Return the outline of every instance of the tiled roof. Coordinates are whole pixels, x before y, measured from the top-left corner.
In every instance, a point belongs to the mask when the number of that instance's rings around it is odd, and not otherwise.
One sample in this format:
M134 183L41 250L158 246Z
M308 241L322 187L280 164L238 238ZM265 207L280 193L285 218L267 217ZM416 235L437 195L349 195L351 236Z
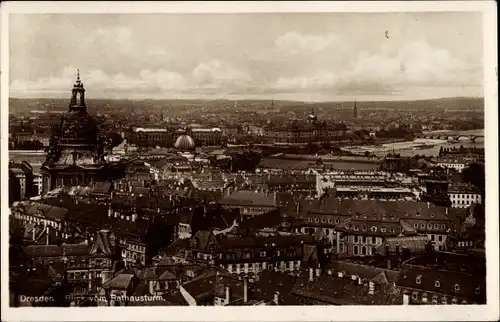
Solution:
M349 277L355 275L364 279L369 280L373 280L383 273L388 283L393 283L397 281L398 275L398 271L384 269L371 266L354 263L343 261L332 261L325 266L325 271L332 270L332 273L336 274L340 272Z
M57 221L63 221L68 213L68 209L66 208L59 207L46 204L29 202L20 202L17 208L18 209L29 215L35 215L40 213L46 218L50 220Z
M386 293L385 288L381 287L375 287L374 294L370 296L368 283L358 284L358 280L354 281L347 277L339 277L332 275L323 275L314 278L313 282L309 281L307 273L302 272L294 286L293 290L293 294L300 296L317 300L326 303L336 305L400 305L402 301L398 296Z
M258 280L252 289L251 296L252 299L270 301L274 300L274 296L278 291L280 304L289 305L297 305L299 304L296 298L292 293L295 280L293 276L286 273L266 270L259 273Z
M33 257L54 257L66 255L67 256L80 256L89 255L90 250L91 246L86 244L65 244L61 245L33 245L24 247L23 249L28 256Z
M476 276L457 272L445 271L434 268L418 267L417 266L408 267L401 271L397 283L398 287L402 287L443 294L460 298L465 298L478 301L480 303L484 303L486 291L486 276Z
M239 225L240 228L259 229L275 227L281 225L282 221L281 213L279 209L275 209L256 217L247 219L241 222Z
M251 191L240 190L233 193L229 196L224 196L226 197L221 198L220 203L223 205L255 206L258 207L260 206L267 207L272 207L277 206L273 196L265 193L259 193Z
M119 274L104 284L103 285L102 287L106 289L123 290L127 290L131 284L134 277L134 275L132 274Z

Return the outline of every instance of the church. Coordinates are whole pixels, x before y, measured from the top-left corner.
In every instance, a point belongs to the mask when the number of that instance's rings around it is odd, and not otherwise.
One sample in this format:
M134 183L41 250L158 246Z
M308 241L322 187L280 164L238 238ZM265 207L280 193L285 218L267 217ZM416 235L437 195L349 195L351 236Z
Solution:
M80 79L79 72L77 70L77 78L72 90L72 94L68 112L62 117L59 125L55 127L55 130L51 137L48 149L47 148L46 159L41 169L43 178L43 194L57 188L82 185L86 185L92 182L105 180L109 170L104 158L104 144L102 139L100 138L98 128L93 118L88 114L85 102L85 90L83 84Z

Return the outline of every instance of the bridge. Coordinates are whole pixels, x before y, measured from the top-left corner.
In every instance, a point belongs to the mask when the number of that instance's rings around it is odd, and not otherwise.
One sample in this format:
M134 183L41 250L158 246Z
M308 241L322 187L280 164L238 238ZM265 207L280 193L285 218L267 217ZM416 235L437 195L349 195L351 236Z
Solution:
M450 133L424 133L420 135L417 135L416 139L433 139L446 140L452 142L457 142L466 139L470 141L471 142L476 142L477 139L480 138L484 140L484 135L480 134L464 134L456 133L458 134Z

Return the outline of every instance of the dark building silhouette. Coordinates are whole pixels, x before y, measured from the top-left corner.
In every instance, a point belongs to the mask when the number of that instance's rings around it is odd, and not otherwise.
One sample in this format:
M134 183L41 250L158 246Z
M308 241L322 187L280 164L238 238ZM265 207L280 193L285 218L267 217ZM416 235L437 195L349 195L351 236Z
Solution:
M103 142L99 136L98 128L94 120L87 112L85 101L85 90L78 73L76 82L73 87L71 99L68 111L61 119L60 125L56 127L54 132L51 137L49 146L47 150L46 160L42 166L43 184L43 191L44 193L53 189L66 186L85 185L91 182L103 180L107 170L104 158L104 146Z

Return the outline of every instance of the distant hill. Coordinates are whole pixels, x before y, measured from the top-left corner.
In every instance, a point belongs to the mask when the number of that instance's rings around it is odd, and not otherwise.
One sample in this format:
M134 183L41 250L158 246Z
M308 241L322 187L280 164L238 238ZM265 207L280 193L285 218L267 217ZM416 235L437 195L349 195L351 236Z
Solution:
M150 99L142 100L120 99L93 99L87 98L87 105L94 113L99 112L104 112L119 109L175 109L198 108L203 107L216 109L221 107L232 108L235 104L235 100L206 100L184 99L164 99L160 100ZM484 110L484 98L464 97L456 97L452 98L445 98L407 101L356 101L358 109L430 109L434 110L439 109L480 111ZM11 113L25 113L32 110L61 111L67 110L69 99L57 99L41 98L37 99L13 98L9 98L9 108ZM352 109L354 101L334 102L315 102L311 103L292 101L282 101L278 100L273 102L275 107L286 108L311 108L318 109L339 108ZM271 100L238 100L238 108L243 109L269 108L273 101Z

